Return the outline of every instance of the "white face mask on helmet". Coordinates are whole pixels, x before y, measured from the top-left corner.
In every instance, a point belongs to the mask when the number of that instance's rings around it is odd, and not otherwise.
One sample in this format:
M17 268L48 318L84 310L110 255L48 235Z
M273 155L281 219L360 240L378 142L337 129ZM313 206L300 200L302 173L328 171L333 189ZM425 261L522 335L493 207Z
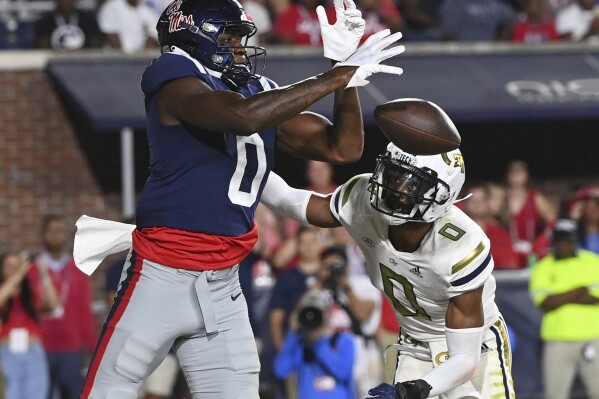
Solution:
M441 216L455 201L461 189L465 179L464 162L461 153L458 149L445 153L431 156L418 156L407 153L390 143L387 148L387 152L378 157L375 170L370 180L371 186L370 204L381 213L381 217L390 225L400 225L409 221L424 222L432 222Z

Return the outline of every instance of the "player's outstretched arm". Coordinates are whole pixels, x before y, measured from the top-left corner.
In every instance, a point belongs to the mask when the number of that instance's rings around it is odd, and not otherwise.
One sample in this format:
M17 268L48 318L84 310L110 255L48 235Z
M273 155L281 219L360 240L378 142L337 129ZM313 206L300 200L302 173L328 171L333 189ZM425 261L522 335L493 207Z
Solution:
M215 91L199 79L190 77L175 80L165 85L157 95L157 109L161 122L166 125L173 125L183 122L202 129L217 132L227 132L247 136L266 129L278 126L278 142L282 149L294 155L332 162L346 162L358 160L362 150L363 132L357 94L351 90L336 99L334 123L340 122L333 131L332 125L326 118L312 114L305 116L299 114L325 96L348 86L362 65L368 73L382 72L399 74L400 69L392 67L380 68L372 67L384 60L403 51L403 45L383 50L400 38L386 31L379 34L379 42L365 42L345 63L328 71L294 84L265 92L246 98L237 93L228 91ZM340 133L349 128L349 133ZM345 140L349 136L354 140Z
M270 172L268 179L263 191L260 201L275 213L279 215L295 219L305 224L309 223L318 227L331 228L341 226L340 222L334 217L330 209L330 205L331 195L326 195L318 194L312 191L293 188L288 185L283 179L274 172Z

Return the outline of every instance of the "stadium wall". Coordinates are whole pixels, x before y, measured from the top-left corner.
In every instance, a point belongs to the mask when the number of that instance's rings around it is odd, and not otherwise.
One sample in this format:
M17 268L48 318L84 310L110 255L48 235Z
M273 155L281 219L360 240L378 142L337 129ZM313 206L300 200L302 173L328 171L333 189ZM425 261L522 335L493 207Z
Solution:
M0 183L2 190L0 197L0 249L5 250L9 248L38 250L40 223L44 214L63 213L72 224L82 214L89 213L101 217L119 218L120 212L118 199L104 196L92 175L86 158L80 148L71 123L43 68L45 54L39 54L27 63L18 56L4 58L4 64L0 68L0 157ZM6 65L7 58L13 58L12 67Z

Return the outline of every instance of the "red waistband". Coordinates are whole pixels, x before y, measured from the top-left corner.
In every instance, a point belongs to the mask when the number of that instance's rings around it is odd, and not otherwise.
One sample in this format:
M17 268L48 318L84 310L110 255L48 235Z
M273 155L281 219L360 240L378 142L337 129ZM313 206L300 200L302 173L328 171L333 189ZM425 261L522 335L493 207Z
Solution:
M214 235L161 227L145 228L141 230L133 230L133 249L143 258L168 266L190 270L218 270L236 265L250 253L256 243L258 236L255 222L251 230L247 233L235 237Z

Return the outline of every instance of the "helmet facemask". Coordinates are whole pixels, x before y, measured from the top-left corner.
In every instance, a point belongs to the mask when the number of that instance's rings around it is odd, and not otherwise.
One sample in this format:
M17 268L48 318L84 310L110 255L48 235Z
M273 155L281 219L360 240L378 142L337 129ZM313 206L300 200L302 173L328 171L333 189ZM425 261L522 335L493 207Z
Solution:
M449 185L437 178L437 172L427 167L420 168L414 165L415 158L405 153L398 159L393 158L390 151L378 157L376 169L370 180L371 186L370 203L378 211L385 215L385 219L389 224L396 225L402 224L408 221L427 222L424 216L434 205L443 205L449 198Z

